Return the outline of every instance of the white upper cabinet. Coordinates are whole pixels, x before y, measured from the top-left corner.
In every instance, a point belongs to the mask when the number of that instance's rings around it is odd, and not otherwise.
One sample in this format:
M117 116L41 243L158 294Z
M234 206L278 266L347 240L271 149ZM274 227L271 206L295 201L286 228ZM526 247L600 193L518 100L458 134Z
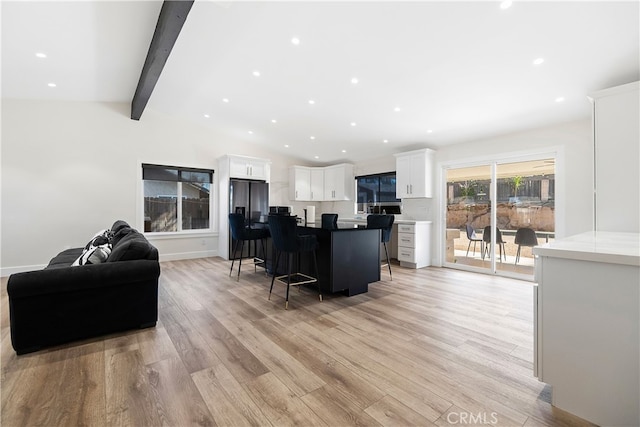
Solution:
M355 184L353 172L353 165L347 164L341 164L339 165L324 167L315 167L293 166L290 169L289 196L291 201L323 201L352 200L354 196L354 192Z
M290 200L301 201L307 201L311 200L311 168L299 166L294 166L289 169L290 175L289 196Z
M270 160L239 156L228 156L229 160L229 170L231 178L236 178L262 180L269 182L270 180Z
M310 201L322 201L324 196L324 170L321 168L310 168Z
M348 200L352 200L354 196L354 192L355 184L353 170L353 165L347 164L341 164L324 168L324 200L327 201Z
M396 154L396 197L401 198L429 198L433 196L434 152L428 148L409 152Z

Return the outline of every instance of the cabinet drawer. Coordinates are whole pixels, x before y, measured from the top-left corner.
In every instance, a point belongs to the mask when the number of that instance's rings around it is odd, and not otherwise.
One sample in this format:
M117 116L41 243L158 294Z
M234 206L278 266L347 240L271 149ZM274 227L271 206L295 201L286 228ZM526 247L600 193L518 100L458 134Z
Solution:
M398 236L398 247L402 247L415 248L415 234L409 233L400 233L399 231Z
M415 231L415 224L398 224L398 232L401 233L414 233Z
M401 261L409 262L414 263L415 261L415 249L411 248L402 247L398 247L398 260Z

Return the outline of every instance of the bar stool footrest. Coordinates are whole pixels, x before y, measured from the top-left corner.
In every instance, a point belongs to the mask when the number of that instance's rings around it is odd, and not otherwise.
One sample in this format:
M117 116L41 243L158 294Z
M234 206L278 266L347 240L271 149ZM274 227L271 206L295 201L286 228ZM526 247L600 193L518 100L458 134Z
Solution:
M290 277L290 285L300 285L304 284L317 283L318 279L301 273L292 273ZM286 285L287 283L287 279L288 275L283 275L278 277L277 275L276 280Z

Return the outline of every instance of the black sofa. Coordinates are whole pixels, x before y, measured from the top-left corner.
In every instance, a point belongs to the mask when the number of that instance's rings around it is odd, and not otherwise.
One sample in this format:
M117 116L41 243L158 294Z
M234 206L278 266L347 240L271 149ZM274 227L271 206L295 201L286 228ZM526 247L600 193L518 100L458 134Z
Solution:
M83 253L84 248L67 249L53 258L44 270L12 274L6 284L9 300L11 341L16 354L29 353L46 347L120 331L155 326L157 321L159 265L157 249L140 233L121 220L114 223L108 235L112 250L105 262L101 263L71 266Z

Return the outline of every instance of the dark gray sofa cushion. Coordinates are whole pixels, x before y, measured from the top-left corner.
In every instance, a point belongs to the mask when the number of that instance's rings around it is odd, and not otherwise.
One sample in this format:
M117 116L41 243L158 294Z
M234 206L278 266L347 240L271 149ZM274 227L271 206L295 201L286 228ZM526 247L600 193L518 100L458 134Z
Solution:
M71 248L63 251L53 258L49 263L45 269L63 268L68 267L83 253L84 248Z
M158 253L156 248L151 245L143 235L134 229L130 229L130 231L113 244L112 251L106 262L114 262L141 259L158 260ZM122 233L125 229L123 229L118 233Z
M123 228L125 227L129 227L130 229L130 225L126 222L122 220L119 220L115 221L110 230L112 234L115 234Z

